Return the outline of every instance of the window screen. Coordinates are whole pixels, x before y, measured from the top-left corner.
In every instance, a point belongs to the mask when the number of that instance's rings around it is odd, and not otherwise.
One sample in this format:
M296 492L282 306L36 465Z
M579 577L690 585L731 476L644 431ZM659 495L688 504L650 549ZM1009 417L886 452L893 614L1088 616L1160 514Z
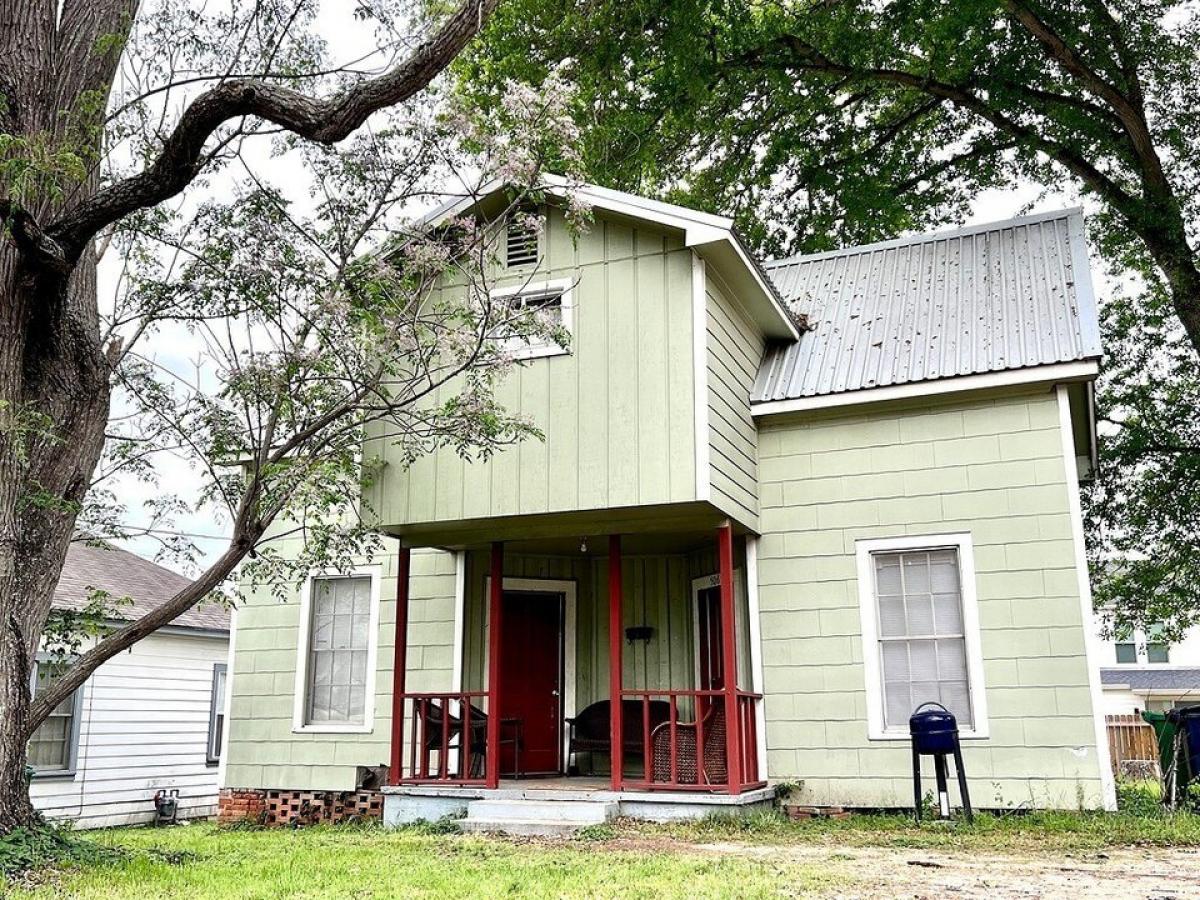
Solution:
M308 672L307 723L335 723L362 724L365 719L367 668L370 622L371 580L369 576L313 578L312 587Z
M963 618L959 559L957 549L873 553L883 689L885 729L907 731L909 715L923 702L937 701L954 713L961 728L973 729Z
M37 773L70 772L74 767L74 756L78 690L60 703L34 733L28 744L28 761ZM35 670L34 696L43 691L60 675L49 665L38 663Z

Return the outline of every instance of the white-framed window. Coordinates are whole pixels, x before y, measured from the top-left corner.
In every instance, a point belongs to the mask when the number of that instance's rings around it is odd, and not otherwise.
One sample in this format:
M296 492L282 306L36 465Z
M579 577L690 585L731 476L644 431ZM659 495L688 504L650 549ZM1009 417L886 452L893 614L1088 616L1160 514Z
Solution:
M35 777L71 777L75 774L82 707L82 687L59 704L39 726L30 739L27 748L28 763L33 768ZM48 657L39 656L34 665L32 674L31 693L34 698L58 678L62 670L51 664Z
M925 701L939 702L955 714L962 737L986 738L988 731L972 545L969 533L858 540L856 546L868 718L868 737L875 740L909 739L909 715Z
M1170 664L1170 644L1165 638L1163 626L1155 624L1145 629L1127 630L1117 635L1115 642L1115 660L1117 664L1124 665L1149 664Z
M562 330L573 339L574 335L574 311L573 307L574 285L570 279L554 280L493 289L490 296L493 300L505 302L511 307L513 314L523 311L539 316L549 328ZM569 347L562 346L551 337L540 338L508 337L513 354L518 358L532 358L570 353Z
M379 623L380 570L377 565L343 573L311 575L302 586L293 727L296 732L368 733L373 730L375 677Z
M219 764L225 724L225 698L227 679L227 664L214 664L210 702L210 712L206 754L206 760L209 765Z

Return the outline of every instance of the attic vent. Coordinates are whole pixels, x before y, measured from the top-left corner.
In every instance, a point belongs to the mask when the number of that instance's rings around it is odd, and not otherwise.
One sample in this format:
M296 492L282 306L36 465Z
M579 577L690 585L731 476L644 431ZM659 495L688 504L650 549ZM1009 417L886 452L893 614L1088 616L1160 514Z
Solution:
M509 219L506 228L506 267L511 268L535 264L538 258L539 243L535 212L523 212Z

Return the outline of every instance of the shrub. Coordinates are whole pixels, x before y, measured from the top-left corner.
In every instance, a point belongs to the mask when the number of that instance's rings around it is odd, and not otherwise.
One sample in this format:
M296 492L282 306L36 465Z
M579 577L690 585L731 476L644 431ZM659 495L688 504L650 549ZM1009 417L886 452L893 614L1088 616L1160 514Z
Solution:
M1118 807L1121 812L1135 816L1154 816L1162 814L1163 808L1161 787L1157 781L1149 780L1121 780L1116 784Z

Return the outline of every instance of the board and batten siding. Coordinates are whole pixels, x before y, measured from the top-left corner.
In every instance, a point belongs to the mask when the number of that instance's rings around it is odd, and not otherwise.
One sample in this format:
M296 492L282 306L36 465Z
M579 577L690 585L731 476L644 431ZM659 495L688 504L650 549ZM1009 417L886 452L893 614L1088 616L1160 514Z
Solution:
M1090 685L1071 504L1058 405L1054 392L873 409L868 413L815 416L803 421L764 421L760 436L761 522L758 569L766 701L768 765L773 780L803 780L802 802L878 806L911 806L911 757L907 741L868 741L866 692L855 554L855 540L969 531L974 545L976 587L990 738L964 742L965 765L976 806L1098 806L1107 800Z
M154 817L153 797L158 790L178 790L180 819L216 815L218 768L206 762L214 666L228 662L228 638L160 632L151 635L101 665L82 687L81 714L74 776L38 776L32 782L30 792L35 807L50 819L71 821L78 829L149 823Z
M643 556L627 555L622 559L623 621L625 626L647 625L655 629L650 641L624 645L622 683L625 689L691 688L695 678L694 620L691 603L691 558L687 554ZM609 697L608 559L604 556L569 557L505 554L505 578L544 579L575 582L576 601L574 661L576 713L594 701ZM487 596L485 590L488 567L487 552L476 551L468 554L464 646L465 683L473 690L482 690L485 683L483 668Z
M301 628L299 586L281 601L265 589L252 591L238 611L233 667L230 680L231 706L226 770L222 787L306 790L353 790L358 766L376 766L389 761L395 619L396 557L394 550L372 561L382 567L373 726L371 733L335 734L293 731L293 707L296 688L297 648ZM455 566L453 554L432 550L414 550L411 565L406 688L411 691L450 690L453 673Z
M757 470L758 432L750 410L751 390L765 351L763 337L712 270L705 272L708 423L710 499L712 503L750 528L757 528L759 507Z
M496 400L510 412L527 415L546 438L530 438L483 461L466 462L451 448L440 449L405 468L393 446L368 439L365 452L382 456L385 465L367 497L382 526L695 501L696 495L691 252L675 234L598 215L587 231L572 237L559 210L551 207L544 233L545 264L535 273L524 271L497 279L497 287L564 279L572 283L573 342L568 353L533 359L514 368L496 388Z

